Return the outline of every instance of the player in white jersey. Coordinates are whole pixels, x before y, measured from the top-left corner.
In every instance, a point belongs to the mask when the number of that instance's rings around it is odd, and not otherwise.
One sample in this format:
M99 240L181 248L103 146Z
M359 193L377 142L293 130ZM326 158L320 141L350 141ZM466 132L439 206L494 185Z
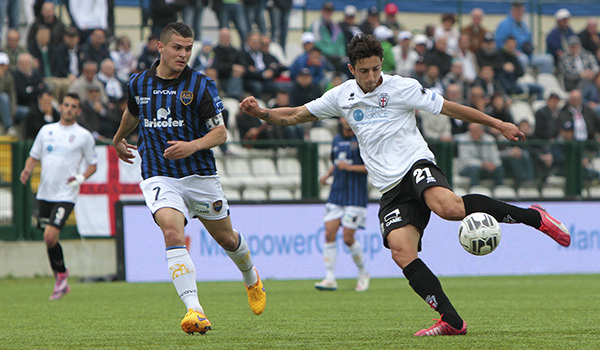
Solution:
M523 223L542 231L563 246L570 245L570 234L565 226L546 212L540 205L534 205L527 209L517 207L482 195L472 194L459 197L452 191L444 174L435 164L433 155L416 126L415 109L424 110L436 115L441 114L468 122L483 124L496 129L510 141L524 140L524 134L513 124L496 119L474 109L446 100L441 96L423 87L414 79L382 74L383 50L379 41L373 35L358 35L353 38L347 49L350 63L348 67L355 78L328 91L320 98L300 107L290 108L264 109L259 107L255 98L251 96L241 102L240 107L248 114L278 125L291 125L304 122L309 122L341 115L347 120L359 140L361 155L374 184L382 193L379 215L384 245L391 250L393 259L402 270L413 290L442 316L432 327L415 332L416 336L443 335L461 335L467 332L467 324L458 314L443 291L439 280L418 256L421 246L421 238L432 211L444 219L457 221L474 212L485 212L495 217L499 222L512 223Z
M75 122L80 112L80 101L77 94L67 94L58 108L61 114L58 122L45 125L41 128L36 137L19 179L25 185L37 163L41 163L41 177L36 197L39 203L39 218L38 225L42 230L50 262L55 278L55 286L50 300L59 299L71 290L67 283L68 271L65 266L62 248L58 241L61 230L68 218L73 208L79 193L79 185L96 171L95 141L91 133ZM81 164L87 164L87 169L80 174Z

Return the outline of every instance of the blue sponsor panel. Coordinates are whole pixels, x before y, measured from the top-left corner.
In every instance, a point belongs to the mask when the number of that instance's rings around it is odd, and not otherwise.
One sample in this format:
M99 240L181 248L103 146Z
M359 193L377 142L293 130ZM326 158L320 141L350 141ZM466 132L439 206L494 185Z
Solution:
M533 274L600 273L600 224L588 217L600 211L600 202L553 202L541 204L562 220L572 233L572 245L567 248L560 247L552 240L540 232L524 225L501 224L503 241L493 253L485 256L473 256L464 251L458 241L458 222L445 221L433 215L423 239L423 252L419 255L437 275L444 276L512 275ZM250 247L254 262L264 279L321 279L325 273L322 258L324 235L322 218L325 204L231 204L232 225L244 235ZM123 211L123 254L126 280L130 282L166 282L171 280L168 271L162 234L155 224L149 211L144 205L125 205ZM198 220L190 220L186 228L186 239L190 254L194 262L198 281L241 281L241 274L223 250L211 237ZM373 203L368 205L368 216L366 229L357 231L357 238L363 247L367 268L373 277L404 277L392 260L389 250L383 247L377 215L378 205ZM339 251L335 274L340 278L356 278L357 271L348 250L338 235ZM520 206L527 206L531 203L516 203Z

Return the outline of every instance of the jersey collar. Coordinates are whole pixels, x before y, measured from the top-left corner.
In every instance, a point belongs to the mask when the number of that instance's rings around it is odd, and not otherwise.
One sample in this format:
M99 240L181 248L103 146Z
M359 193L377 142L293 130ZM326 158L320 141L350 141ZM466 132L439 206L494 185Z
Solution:
M160 62L160 60L156 60L148 71L148 75L153 78L157 80L166 87L179 84L182 80L186 79L191 73L191 68L190 68L186 64L186 66L181 74L176 78L167 80L163 79L156 75L156 69Z

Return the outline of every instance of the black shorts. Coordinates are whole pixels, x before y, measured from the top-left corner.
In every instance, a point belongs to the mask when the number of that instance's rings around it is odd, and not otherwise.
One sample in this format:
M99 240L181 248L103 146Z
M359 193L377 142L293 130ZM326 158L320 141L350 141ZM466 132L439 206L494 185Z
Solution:
M43 230L45 229L46 225L52 226L58 228L59 230L63 228L67 220L73 209L75 204L71 202L51 202L40 200L38 202L38 227Z
M415 226L423 236L424 229L427 225L431 214L431 210L427 206L422 196L423 191L428 188L436 186L441 186L450 189L450 186L442 170L436 166L433 162L426 160L420 160L415 162L409 171L404 177L401 182L382 196L380 200L379 219L384 246L388 249L387 235L393 230L403 227L408 224ZM421 251L421 241L419 241L418 250Z

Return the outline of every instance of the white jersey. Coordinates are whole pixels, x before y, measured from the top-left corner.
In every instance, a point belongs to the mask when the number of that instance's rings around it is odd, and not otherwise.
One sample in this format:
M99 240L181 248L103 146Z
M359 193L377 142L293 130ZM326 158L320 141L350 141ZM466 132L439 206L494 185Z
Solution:
M306 106L311 114L321 119L333 117L344 117L358 138L361 155L374 186L384 193L400 182L415 162L421 159L434 160L434 156L417 127L415 110L423 110L436 115L440 114L444 101L443 97L436 93L425 88L415 79L382 74L383 82L373 91L365 94L353 78L325 93L322 97L310 102Z
M67 179L80 173L81 165L84 160L86 165L93 165L97 163L97 157L94 149L95 143L93 136L90 132L76 123L68 126L58 122L44 125L40 130L36 137L30 152L31 157L41 162L41 177L36 199L54 202L71 202L75 203L79 192L79 187L72 187L67 184Z

